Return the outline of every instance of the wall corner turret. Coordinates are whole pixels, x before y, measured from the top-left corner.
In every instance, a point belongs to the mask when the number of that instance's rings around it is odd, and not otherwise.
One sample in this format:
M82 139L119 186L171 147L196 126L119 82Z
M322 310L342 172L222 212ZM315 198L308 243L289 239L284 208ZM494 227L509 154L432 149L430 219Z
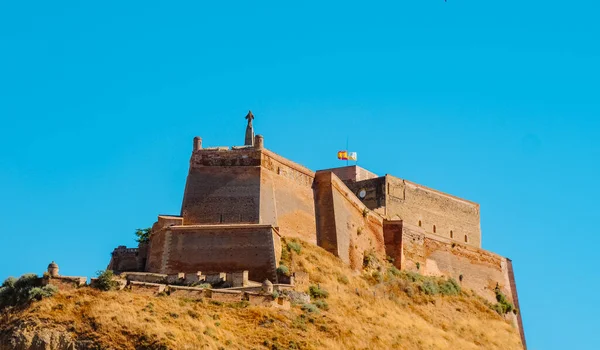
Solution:
M255 138L254 143L254 147L257 149L264 149L264 137L261 135L256 135Z
M197 136L193 138L193 151L197 151L202 149L202 138Z

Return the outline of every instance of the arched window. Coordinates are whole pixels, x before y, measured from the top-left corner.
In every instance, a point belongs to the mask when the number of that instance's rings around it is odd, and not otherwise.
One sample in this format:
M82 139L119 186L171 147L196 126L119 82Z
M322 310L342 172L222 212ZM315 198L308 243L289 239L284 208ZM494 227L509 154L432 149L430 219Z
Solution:
M419 227L423 226L422 225L422 223L420 219L418 223Z
M453 232L451 229L450 234L450 238L453 238L454 234L453 236Z
M433 225L433 233L436 233L436 225Z
M468 236L466 235L465 234L464 239L465 243L468 242Z

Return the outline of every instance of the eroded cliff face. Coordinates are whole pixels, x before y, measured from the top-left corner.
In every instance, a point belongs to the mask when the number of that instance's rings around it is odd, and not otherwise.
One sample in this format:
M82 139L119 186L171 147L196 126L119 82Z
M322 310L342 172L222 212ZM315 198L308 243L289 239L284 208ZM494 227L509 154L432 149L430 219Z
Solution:
M49 329L43 329L29 330L25 326L21 328L17 328L1 333L0 334L0 350L66 350L93 349L89 346L84 343L76 342L68 332L64 331Z

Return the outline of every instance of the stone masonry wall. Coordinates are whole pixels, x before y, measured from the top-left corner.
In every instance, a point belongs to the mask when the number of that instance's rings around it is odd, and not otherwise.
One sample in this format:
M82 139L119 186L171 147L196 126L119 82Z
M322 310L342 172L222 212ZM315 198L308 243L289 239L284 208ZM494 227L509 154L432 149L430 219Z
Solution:
M383 220L379 215L368 209L333 172L317 172L315 183L315 190L317 199L316 206L318 221L318 245L331 252L355 269L362 267L364 255L373 252L381 258L385 257L385 249L383 233Z
M111 259L107 268L109 270L111 270L117 273L125 271L137 271L139 267L138 260L138 248L126 248L125 246L121 246L113 250L111 255Z
M371 179L377 178L377 175L361 167L354 165L349 166L335 168L327 169L320 170L322 171L330 171L334 173L341 180L346 183L349 182L356 182Z
M471 289L491 302L495 302L495 294L494 289L497 282L507 296L512 300L513 296L508 270L507 259L487 251L467 245L457 243L449 239L426 233L422 228L402 221L399 225L403 228L398 231L398 222L396 222L395 241L398 246L388 248L387 253L395 259L395 265L402 270L419 272L425 275L451 277L458 281L462 278L461 284L465 287ZM396 237L400 232L401 238Z
M386 195L386 184L385 177L380 177L371 179L353 182L354 181L343 181L347 186L369 209L373 210L385 216ZM365 195L364 197L360 197L361 191L364 191Z
M316 229L314 199L312 186L314 179L314 173L300 165L287 161L271 152L264 150L261 173L260 212L260 222L264 224L271 224L278 227L282 236L289 237L297 237L312 243L316 243Z
M174 216L165 216L161 215L152 227L150 241L147 248L147 259L144 271L149 272L159 272L164 262L163 262L165 246L165 242L168 236L170 236L170 231L167 232L170 226L183 224L183 218Z
M450 195L404 180L386 174L386 218L397 219L416 225L420 225L426 232L440 236L450 238L457 242L481 248L480 213L478 204Z
M270 225L211 225L209 226L173 226L165 231L164 245L160 267L156 270L156 265L152 263L150 272L173 274L182 272L189 273L200 271L204 274L217 273L223 271L231 272L248 270L250 280L261 281L267 278L272 281L276 281L275 273L277 261L275 246L280 246L280 237Z
M184 219L184 224L255 223L259 222L260 166L204 166L194 167L190 166L182 207L182 215Z

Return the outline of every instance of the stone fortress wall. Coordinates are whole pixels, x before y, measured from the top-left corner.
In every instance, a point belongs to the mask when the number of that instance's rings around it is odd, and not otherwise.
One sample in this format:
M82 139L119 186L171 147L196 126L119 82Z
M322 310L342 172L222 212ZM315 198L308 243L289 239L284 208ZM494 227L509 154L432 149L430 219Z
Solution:
M205 271L209 273L247 270L253 280L268 279L278 283L276 270L279 265L282 237L297 238L317 244L337 256L352 268L360 269L367 254L374 254L383 259L392 258L400 270L417 271L423 274L452 277L490 301L495 302L494 289L496 285L519 307L511 260L481 249L480 211L478 204L391 175L379 176L355 165L315 172L265 149L263 136L257 135L253 143L238 147L202 148L202 139L195 138L180 216L160 216L153 227L149 244L135 251L117 247L109 266L119 269L163 273ZM522 331L520 312L515 321Z

